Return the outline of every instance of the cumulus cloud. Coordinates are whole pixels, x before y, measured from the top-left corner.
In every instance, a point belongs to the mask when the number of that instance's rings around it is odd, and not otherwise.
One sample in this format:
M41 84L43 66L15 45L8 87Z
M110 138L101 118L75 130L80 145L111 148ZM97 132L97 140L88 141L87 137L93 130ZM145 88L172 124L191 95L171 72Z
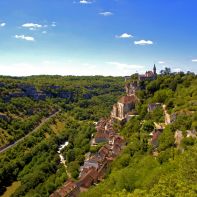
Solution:
M100 12L99 14L103 16L112 16L113 14L113 13L108 11L106 12Z
M35 41L34 37L22 35L15 35L15 38L18 39L29 41Z
M197 62L197 59L193 59L192 62Z
M80 0L79 3L82 4L91 4L92 2L93 1L85 0Z
M22 27L27 28L30 30L34 30L44 27L42 25L34 23L26 23L22 25Z
M138 41L134 41L134 44L137 45L153 45L153 41L149 40L140 40Z
M0 23L0 27L5 27L6 25L6 23L4 22L2 23Z
M133 36L132 35L127 33L122 33L124 34L114 36L117 38L124 38L122 39L132 38Z

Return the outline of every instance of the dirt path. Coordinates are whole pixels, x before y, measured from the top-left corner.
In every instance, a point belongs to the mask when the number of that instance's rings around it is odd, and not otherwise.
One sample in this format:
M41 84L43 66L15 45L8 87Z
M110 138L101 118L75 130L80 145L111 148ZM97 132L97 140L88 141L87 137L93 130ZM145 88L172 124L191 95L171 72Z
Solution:
M171 123L171 118L166 109L166 105L161 106L163 107L163 109L165 116L165 124L167 125Z
M12 144L9 145L1 150L0 149L0 153L2 153L13 147L22 141L26 138L33 133L37 131L51 118L58 114L61 110L60 110L56 112L55 112L51 115L43 120L35 129L27 134L27 135L16 141Z

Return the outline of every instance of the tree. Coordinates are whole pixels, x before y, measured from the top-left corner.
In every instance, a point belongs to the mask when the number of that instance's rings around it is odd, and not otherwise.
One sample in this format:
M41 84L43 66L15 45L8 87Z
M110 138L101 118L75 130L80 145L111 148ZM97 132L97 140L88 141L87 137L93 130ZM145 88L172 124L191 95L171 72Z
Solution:
M171 74L171 69L167 67L165 67L165 69L160 71L161 75L167 75Z
M152 132L154 128L154 124L152 120L148 120L144 122L141 129L146 132L148 133Z
M174 144L174 134L171 129L170 126L168 126L164 129L163 133L159 136L159 148L158 146L159 151L163 151L167 149L168 148L172 147Z

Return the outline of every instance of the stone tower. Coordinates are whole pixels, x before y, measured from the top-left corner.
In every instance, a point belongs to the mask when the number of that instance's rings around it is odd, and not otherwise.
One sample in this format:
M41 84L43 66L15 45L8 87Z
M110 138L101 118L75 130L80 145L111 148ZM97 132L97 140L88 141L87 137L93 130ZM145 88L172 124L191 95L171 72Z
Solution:
M155 64L154 63L153 71L154 75L157 75L156 68Z

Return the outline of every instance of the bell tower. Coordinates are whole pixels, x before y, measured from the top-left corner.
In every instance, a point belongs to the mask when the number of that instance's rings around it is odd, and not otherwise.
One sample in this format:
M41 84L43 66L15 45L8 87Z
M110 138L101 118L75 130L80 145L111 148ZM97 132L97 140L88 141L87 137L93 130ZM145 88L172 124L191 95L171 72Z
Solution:
M156 68L155 64L154 63L153 71L154 75L157 75Z

